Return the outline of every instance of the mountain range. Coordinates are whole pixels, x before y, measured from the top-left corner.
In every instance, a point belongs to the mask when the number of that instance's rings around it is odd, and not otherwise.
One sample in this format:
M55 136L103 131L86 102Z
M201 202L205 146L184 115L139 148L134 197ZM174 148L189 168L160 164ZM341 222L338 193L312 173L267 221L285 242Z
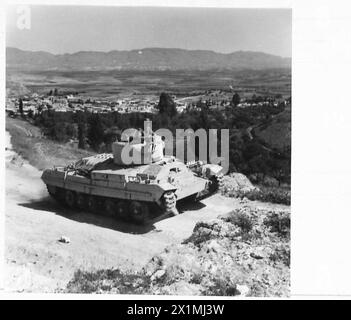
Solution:
M6 47L6 62L7 68L22 70L119 70L211 70L216 69L220 70L249 69L259 70L277 68L291 68L291 58L285 58L260 52L246 51L238 51L226 54L205 50L189 50L173 48L147 48L138 50L101 52L95 51L82 51L70 54L54 54L43 51L27 51L10 47Z

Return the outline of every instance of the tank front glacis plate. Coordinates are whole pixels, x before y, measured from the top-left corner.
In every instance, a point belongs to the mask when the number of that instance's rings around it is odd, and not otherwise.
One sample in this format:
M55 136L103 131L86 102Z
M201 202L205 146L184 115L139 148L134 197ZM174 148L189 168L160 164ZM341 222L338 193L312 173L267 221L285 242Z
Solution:
M172 185L176 190L177 200L182 199L192 195L194 195L205 190L207 185L207 180L199 177L194 174L184 163L176 160L176 161L169 163L162 167L162 169L157 176L157 180L166 182Z
M177 189L176 191L177 199L182 199L199 193L205 190L207 186L208 181L205 179L197 177L194 176L192 179L185 179L175 184L175 185Z

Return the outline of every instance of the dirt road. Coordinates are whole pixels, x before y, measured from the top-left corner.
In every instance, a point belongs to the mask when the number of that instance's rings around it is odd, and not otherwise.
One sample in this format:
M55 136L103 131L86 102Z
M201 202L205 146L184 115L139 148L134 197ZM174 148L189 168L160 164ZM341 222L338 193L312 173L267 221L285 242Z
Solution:
M74 212L64 208L48 197L45 186L40 179L41 172L17 157L16 153L11 150L10 138L7 133L6 170L6 263L5 290L10 291L41 292L52 292L56 289L64 287L78 268L86 270L94 270L104 268L137 269L141 268L156 254L162 251L166 246L180 242L191 234L196 222L203 219L211 219L228 212L240 204L237 200L215 195L195 204L186 204L180 208L181 215L160 221L149 227L136 226L111 219L107 217L99 216L84 212ZM61 236L65 236L70 239L70 243L65 244L58 241Z

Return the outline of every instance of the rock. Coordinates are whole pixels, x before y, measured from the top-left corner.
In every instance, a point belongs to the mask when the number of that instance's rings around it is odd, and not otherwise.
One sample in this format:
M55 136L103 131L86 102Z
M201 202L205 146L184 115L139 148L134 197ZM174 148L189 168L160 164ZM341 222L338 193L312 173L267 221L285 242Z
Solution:
M208 242L207 247L208 249L213 251L217 253L223 251L223 249L218 242L219 241L213 240L212 240Z
M162 289L162 294L171 295L195 296L201 295L202 294L201 289L202 289L201 285L190 283L186 281L182 280L171 284L171 285L167 286Z
M157 271L151 276L151 281L154 281L159 279L164 276L165 272L165 270L163 269L161 269Z
M14 155L10 161L11 163L12 164L20 167L23 166L24 162L24 161L20 156L16 154L17 155Z
M261 248L256 248L254 252L253 250L250 254L251 257L255 259L261 259L265 258L266 255L263 249Z
M249 295L250 291L249 287L248 287L245 285L237 285L236 288L240 293L240 297L241 296L245 297Z
M228 194L232 196L236 196L240 193L245 193L257 190L258 188L254 186L246 176L240 173L231 173L230 176L225 176L223 179L223 190L224 194Z
M70 239L69 238L65 236L61 236L59 240L57 241L64 243L70 243Z
M250 255L252 258L259 259L263 259L263 256L259 255L255 253L250 253Z
M244 204L248 202L249 201L247 197L244 197L240 200L240 204Z

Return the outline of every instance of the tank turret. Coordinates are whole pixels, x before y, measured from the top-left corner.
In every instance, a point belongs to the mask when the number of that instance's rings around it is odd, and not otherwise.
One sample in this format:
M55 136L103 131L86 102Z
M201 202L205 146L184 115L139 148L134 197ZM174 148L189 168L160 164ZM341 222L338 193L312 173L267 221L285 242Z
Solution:
M126 165L126 158L131 159L130 165L140 165L154 163L160 161L164 158L164 150L165 146L164 142L159 135L152 134L149 142L143 137L140 138L141 142L136 143L127 141L121 141L112 143L112 150L114 161L117 165Z

